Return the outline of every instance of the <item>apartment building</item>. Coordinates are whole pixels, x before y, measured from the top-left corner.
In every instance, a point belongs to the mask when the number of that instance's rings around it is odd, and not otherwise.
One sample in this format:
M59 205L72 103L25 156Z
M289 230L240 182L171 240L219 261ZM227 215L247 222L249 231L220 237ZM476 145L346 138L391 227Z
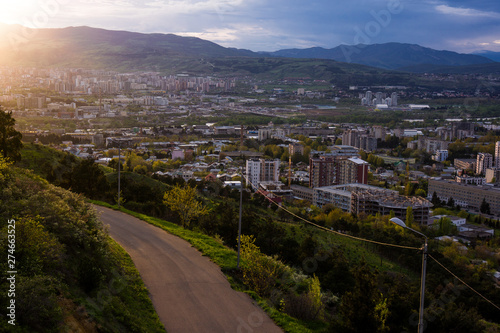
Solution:
M323 155L316 158L310 158L309 165L309 187L314 188L316 187L329 186L337 183L337 177L340 172L340 160L346 158L339 156Z
M340 166L340 176L339 174L338 184L347 184L354 183L367 184L368 180L368 175L369 163L359 158L349 158L349 159L341 161Z
M448 150L437 150L435 154L432 157L432 159L438 162L444 162L448 157Z
M342 136L342 141L343 145L346 145L358 148L368 152L373 151L377 149L377 137L368 135L364 132L360 132L354 129L350 129L345 131Z
M272 160L268 160L262 158L258 159L251 159L246 161L246 173L247 179L251 182L254 189L258 189L260 182L275 182L279 181L279 177L280 161L279 159Z
M367 184L368 172L368 163L359 158L358 151L351 147L347 146L334 146L338 149L333 149L330 154L321 155L316 158L310 158L309 170L310 176L309 186L312 188L326 186L350 183L358 183Z
M483 176L486 172L486 169L492 168L493 164L493 157L491 154L487 153L478 153L476 163L476 173L479 174L483 174Z
M441 150L447 150L449 145L449 142L445 141L435 138L431 138L423 136L418 137L418 149L420 150L424 150L429 153L434 154L438 151Z
M289 155L292 156L295 154L298 154L303 155L304 153L304 146L300 144L296 143L292 143L290 144L289 145Z
M495 145L495 159L494 164L495 168L500 168L500 141L497 141Z
M474 170L475 172L476 166L476 159L454 159L454 167L461 170Z
M362 184L345 184L318 188L314 188L313 197L313 202L316 206L321 207L326 204L331 204L347 212L357 214L364 213L373 215L377 214L388 215L393 212L395 216L405 221L407 208L412 207L415 222L425 225L429 224L429 212L432 205L428 200L420 197L410 197L402 196L396 191L381 188Z
M500 215L500 187L497 187L489 185L479 186L460 183L448 180L444 180L430 179L428 189L428 199L432 198L434 191L441 201L448 201L450 197L454 200L455 204L459 205L466 209L476 211L480 211L481 205L484 199L490 206L491 215Z

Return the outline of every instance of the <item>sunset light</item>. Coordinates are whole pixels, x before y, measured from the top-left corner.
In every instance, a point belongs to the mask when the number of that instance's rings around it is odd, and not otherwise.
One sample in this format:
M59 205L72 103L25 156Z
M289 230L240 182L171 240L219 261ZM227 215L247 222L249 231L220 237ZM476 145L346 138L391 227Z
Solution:
M0 332L81 332L108 331L152 333L285 332L434 332L500 333L500 0L439 0L0 0L0 253Z
M0 3L0 22L8 24L20 24L28 26L28 22L32 21L32 17L35 11L40 9L37 1L32 0L10 1L6 0L2 0Z

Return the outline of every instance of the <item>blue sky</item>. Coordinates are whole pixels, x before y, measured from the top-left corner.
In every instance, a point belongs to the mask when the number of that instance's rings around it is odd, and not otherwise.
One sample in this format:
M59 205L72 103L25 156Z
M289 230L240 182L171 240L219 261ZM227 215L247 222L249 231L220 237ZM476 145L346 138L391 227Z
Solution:
M29 27L49 28L85 25L95 27L148 33L152 32L171 33L187 36L195 36L212 41L227 47L245 48L255 51L271 51L287 48L301 48L317 46L329 48L343 44L401 42L418 44L429 47L467 53L479 50L500 51L500 0L477 1L407 0L232 0L73 0L0 0L0 22L21 24Z

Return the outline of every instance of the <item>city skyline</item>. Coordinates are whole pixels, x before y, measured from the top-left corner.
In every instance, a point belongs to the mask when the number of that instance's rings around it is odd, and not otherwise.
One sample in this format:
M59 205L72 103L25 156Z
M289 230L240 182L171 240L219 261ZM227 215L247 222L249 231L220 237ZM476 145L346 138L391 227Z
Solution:
M3 3L0 18L1 23L22 25L33 28L61 28L71 26L88 26L113 30L124 30L145 33L171 33L183 36L194 36L214 42L226 47L244 48L254 51L275 51L279 49L317 47L331 48L339 45L376 44L391 42L413 43L428 47L466 53L482 50L500 51L500 3L493 1L448 1L436 0L414 1L410 0L336 1L319 0L314 2L254 0L250 1L234 0L190 0L186 1L170 0L157 0L143 3L135 0L114 0L104 1L82 0L70 2L66 0L23 0L13 3Z

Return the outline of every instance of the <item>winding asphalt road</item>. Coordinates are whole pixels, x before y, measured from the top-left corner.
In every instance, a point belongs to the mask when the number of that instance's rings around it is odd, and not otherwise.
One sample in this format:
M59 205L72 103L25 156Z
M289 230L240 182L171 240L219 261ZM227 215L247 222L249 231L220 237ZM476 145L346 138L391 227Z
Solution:
M268 333L283 332L252 300L248 295L233 290L219 267L185 241L145 222L129 215L99 206L95 206L104 225L109 225L110 236L122 246L130 255L150 293L153 304L168 333L187 332L220 333L251 333L264 332Z

